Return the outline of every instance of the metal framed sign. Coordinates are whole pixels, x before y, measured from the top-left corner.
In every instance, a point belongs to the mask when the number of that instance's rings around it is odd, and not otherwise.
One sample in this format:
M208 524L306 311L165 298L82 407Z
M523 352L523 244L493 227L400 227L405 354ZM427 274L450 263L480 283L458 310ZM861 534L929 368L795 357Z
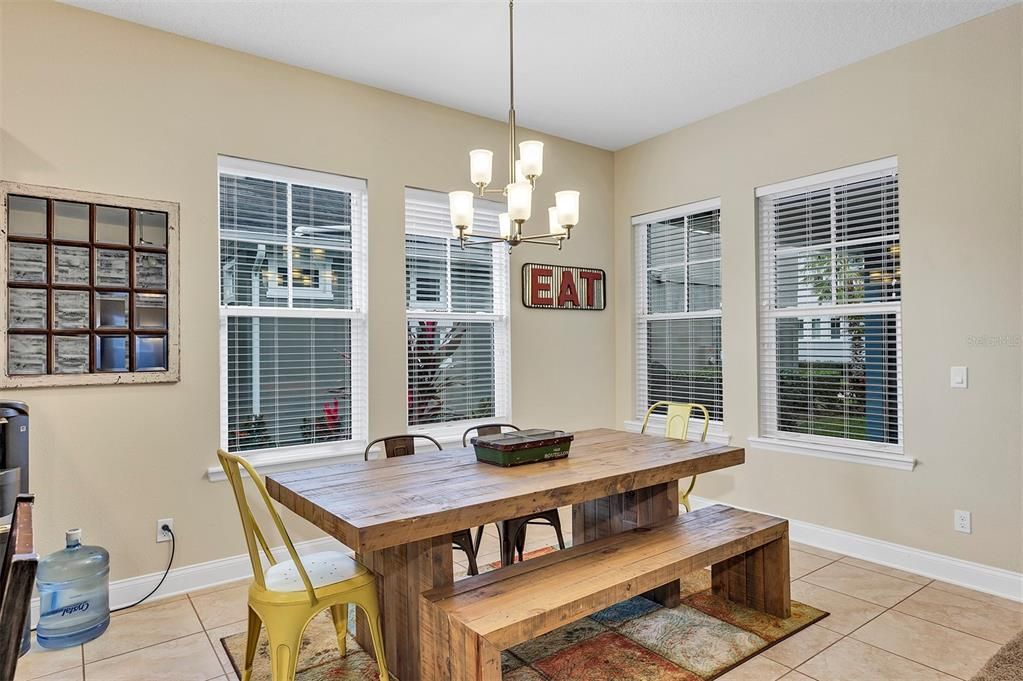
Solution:
M606 306L606 272L602 269L596 268L533 263L525 263L522 268L522 291L523 305L528 308L582 310L604 310Z

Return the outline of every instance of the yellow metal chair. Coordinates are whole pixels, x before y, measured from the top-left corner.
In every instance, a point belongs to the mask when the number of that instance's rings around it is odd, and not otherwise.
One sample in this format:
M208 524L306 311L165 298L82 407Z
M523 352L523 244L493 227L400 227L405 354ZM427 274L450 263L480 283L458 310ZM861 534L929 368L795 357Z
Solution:
M250 464L240 457L218 449L218 457L236 498L255 579L249 588L247 643L241 681L249 681L261 627L267 627L273 681L293 681L303 632L312 618L327 608L331 611L341 655L346 655L346 643L348 603L363 609L369 625L381 680L388 680L381 628L375 575L343 552L327 551L299 557L260 477ZM290 560L276 561L252 513L243 485L242 467L252 480L290 556ZM264 570L260 549L270 566Z
M700 439L701 443L706 440L710 422L708 410L702 405L697 403L680 403L665 401L658 401L651 405L646 412L640 433L645 433L650 417L655 410L662 406L667 407L665 437L686 440L691 416L694 410L702 411L704 424ZM680 502L687 512L692 511L689 498L696 484L696 476L693 477L688 488L681 496Z

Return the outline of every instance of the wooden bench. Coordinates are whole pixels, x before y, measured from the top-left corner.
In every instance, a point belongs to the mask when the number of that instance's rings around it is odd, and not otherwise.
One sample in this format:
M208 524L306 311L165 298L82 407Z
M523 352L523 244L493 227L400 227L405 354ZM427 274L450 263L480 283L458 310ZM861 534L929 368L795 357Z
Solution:
M652 526L638 528L552 553L423 593L421 611L422 679L493 681L501 680L501 651L625 600L677 580L698 569L711 566L713 590L718 595L784 619L790 615L788 523L782 519L715 504Z

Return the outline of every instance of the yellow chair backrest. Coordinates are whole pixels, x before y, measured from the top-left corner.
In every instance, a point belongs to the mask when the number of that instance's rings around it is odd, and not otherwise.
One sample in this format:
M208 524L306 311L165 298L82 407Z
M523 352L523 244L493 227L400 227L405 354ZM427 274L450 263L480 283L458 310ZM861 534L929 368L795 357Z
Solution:
M310 579L304 567L285 527L271 500L264 483L253 467L242 457L218 449L217 454L234 494L240 514L255 581L261 588L266 589L264 572L260 554L260 549L270 565L277 564L273 554L251 510L245 490L242 469L247 473L263 501L268 513L300 575L309 597L311 604L315 605L317 599Z
M709 428L709 412L703 405L696 403L680 403L665 401L658 401L651 405L646 412L640 433L645 433L650 418L654 411L660 407L666 407L666 418L665 437L683 440L687 439L689 425L693 410L702 412L703 424L703 429L699 440L705 442Z

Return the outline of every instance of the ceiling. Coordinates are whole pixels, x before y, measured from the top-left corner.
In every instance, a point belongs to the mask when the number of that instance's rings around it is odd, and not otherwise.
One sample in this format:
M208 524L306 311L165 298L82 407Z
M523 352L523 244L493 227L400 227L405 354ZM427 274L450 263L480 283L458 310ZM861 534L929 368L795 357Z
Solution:
M1019 0L808 0L617 2L519 0L516 4L516 107L518 124L613 151L1014 3ZM496 119L507 117L507 6L500 0L470 2L410 1L208 0L65 0L70 4L152 27Z

